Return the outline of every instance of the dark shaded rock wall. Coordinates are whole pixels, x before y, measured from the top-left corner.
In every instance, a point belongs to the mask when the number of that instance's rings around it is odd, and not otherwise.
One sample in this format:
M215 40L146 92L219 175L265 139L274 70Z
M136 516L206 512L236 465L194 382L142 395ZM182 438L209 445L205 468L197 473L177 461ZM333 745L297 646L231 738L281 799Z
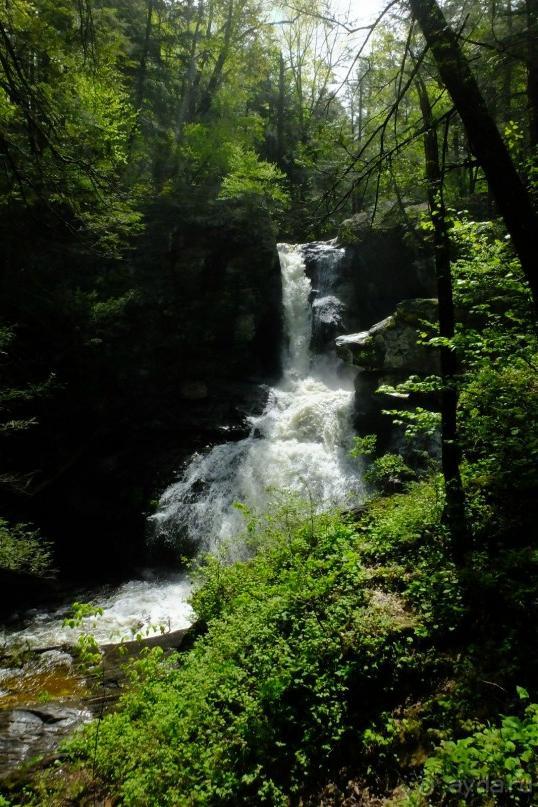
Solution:
M436 320L436 284L431 251L409 222L405 223L383 216L372 227L370 214L360 213L342 223L337 239L328 243L314 243L305 245L304 253L307 273L312 283L314 315L313 349L321 353L336 345L340 357L357 368L355 406L355 424L359 434L378 433L380 449L394 449L401 445L401 430L395 429L382 410L395 408L390 396L375 394L381 384L397 385L412 373L431 374L437 371L437 359L416 344L419 320ZM409 209L409 221L416 220L422 211ZM411 399L397 402L410 407L417 403ZM316 323L316 306L321 304L323 308ZM329 284L331 297L326 296ZM330 285L326 277L331 272ZM337 253L339 258L330 262Z
M129 565L145 562L146 517L154 501L190 453L209 443L245 433L245 414L264 404L260 383L279 376L281 333L281 281L275 234L268 216L260 209L232 203L179 203L163 200L146 212L146 230L123 260L107 263L95 255L78 256L67 269L70 253L59 249L44 268L40 257L47 241L29 243L28 254L9 267L6 276L5 319L25 324L18 332L18 350L31 358L39 344L37 378L55 372L54 393L32 403L30 412L40 422L6 446L2 467L22 476L24 487L1 491L0 512L11 519L32 522L57 546L56 566L67 573L99 579L114 572L127 573ZM93 309L75 309L79 299L91 301L97 272L106 289L97 320ZM29 305L45 282L51 303L34 312ZM108 304L109 297L127 301L118 306Z

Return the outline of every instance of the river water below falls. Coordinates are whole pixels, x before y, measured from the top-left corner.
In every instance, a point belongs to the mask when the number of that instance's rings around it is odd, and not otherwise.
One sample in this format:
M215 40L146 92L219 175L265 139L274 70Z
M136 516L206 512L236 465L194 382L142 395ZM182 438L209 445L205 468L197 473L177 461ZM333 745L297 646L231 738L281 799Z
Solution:
M21 619L14 621L13 626L0 630L0 644L6 647L15 644L39 648L55 647L75 644L81 633L91 633L99 643L104 644L129 640L138 635L148 637L189 627L192 617L192 611L188 603L191 587L189 580L183 575L168 576L163 579L148 573L144 578L128 581L116 587L105 586L89 591L74 592L64 604L52 609L34 609L22 615ZM91 602L96 608L102 609L102 614L84 619L79 627L67 627L64 622L71 612L71 604L75 601Z
M179 538L187 538L202 550L216 551L223 542L232 543L232 552L240 556L243 550L240 537L245 525L243 515L233 504L240 501L257 513L269 509L276 492L290 492L314 503L319 510L360 498L362 487L357 464L348 457L353 434L352 421L354 390L352 374L331 351L313 355L311 348L317 296L324 299L331 290L331 279L343 252L330 244L313 245L319 249L323 272L323 290L313 289L306 273L302 246L281 244L278 249L281 263L285 338L282 353L282 378L278 385L268 390L267 404L261 415L250 417L250 435L243 440L218 445L206 452L194 455L179 479L163 493L157 512L153 517L156 538L172 542ZM187 601L190 591L189 580L180 576L163 579L143 579L130 581L113 590L101 589L84 596L104 611L102 616L83 625L82 630L91 630L99 642L119 641L135 634L150 635L166 630L174 631L188 626L192 615ZM25 624L0 636L5 644L23 641L42 648L74 643L80 630L64 627L65 608L51 611L36 611L26 615Z

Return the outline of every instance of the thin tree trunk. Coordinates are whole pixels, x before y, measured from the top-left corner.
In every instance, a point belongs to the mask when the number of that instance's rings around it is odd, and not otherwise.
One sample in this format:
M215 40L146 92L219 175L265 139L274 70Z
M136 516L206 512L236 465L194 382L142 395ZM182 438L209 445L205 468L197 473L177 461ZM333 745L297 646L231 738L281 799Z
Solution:
M455 325L449 237L446 221L446 212L443 197L443 176L439 159L439 144L429 97L422 78L418 75L416 83L424 123L427 128L424 138L425 164L429 205L433 224L434 256L437 286L440 336L449 339L454 337ZM457 430L457 416L458 394L456 381L457 361L455 354L449 347L441 346L440 352L441 376L442 380L441 405L442 468L445 486L445 518L452 538L455 560L461 566L467 547L467 534L465 514L465 499L460 470L460 455Z
M145 33L143 47L139 65L136 85L135 106L138 111L141 107L144 100L146 80L147 76L147 64L152 33L153 18L154 4L154 0L149 0L147 10Z
M279 51L279 84L277 108L277 161L280 167L283 168L283 160L285 152L284 136L285 126L285 64L282 51Z
M527 33L527 95L529 118L530 146L534 149L538 146L538 0L526 0L526 11L528 32Z
M513 69L513 60L511 54L507 53L505 57L503 68L502 95L502 119L505 124L511 120L512 114L512 91ZM512 0L507 0L506 12L508 37L511 41L513 33L513 21Z
M176 122L176 140L178 143L181 138L183 127L189 117L189 111L192 105L192 99L197 67L198 46L200 37L200 30L203 18L204 4L203 0L199 0L197 11L197 18L189 55L189 63L183 83L180 105L178 111Z
M234 12L234 0L228 0L228 12L225 27L223 44L216 61L215 65L200 103L199 114L202 117L208 113L212 105L214 97L220 86L224 67L229 54L233 32Z
M488 110L475 78L461 49L456 34L449 26L436 0L409 0L413 15L419 24L437 65L442 81L450 94L467 132L472 151L483 169L509 233L532 292L535 308L538 312L538 264L535 241L538 230L538 218L530 196L519 175L493 119Z

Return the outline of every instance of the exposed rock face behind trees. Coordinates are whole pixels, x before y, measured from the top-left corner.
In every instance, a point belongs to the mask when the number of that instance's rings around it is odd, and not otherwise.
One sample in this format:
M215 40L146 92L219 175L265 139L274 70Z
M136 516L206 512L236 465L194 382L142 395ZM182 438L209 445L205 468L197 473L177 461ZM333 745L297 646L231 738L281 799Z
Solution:
M343 305L338 327L326 335L333 339L340 334L365 330L389 315L401 300L434 296L435 290L434 274L429 253L413 237L408 226L393 219L371 225L369 213L361 213L342 223L334 245L345 249L345 253L335 270L338 274L337 281L333 286L334 292ZM314 289L319 287L322 267L318 251L307 249L305 254L307 270Z
M435 322L437 318L437 299L408 299L398 304L394 313L364 332L340 336L336 340L337 351L343 358L362 370L378 372L401 373L407 376L411 374L431 374L438 373L439 365L437 354L420 343L419 332L422 322Z
M38 417L37 427L12 439L7 458L15 473L36 469L25 492L4 494L4 512L40 525L45 536L57 541L59 567L76 567L81 553L93 548L87 561L100 575L102 568L125 568L125 544L129 543L131 561L143 559L146 517L151 502L193 451L245 432L244 414L264 405L262 384L278 377L281 345L281 287L275 232L267 215L254 205L222 202L199 204L194 199L183 205L160 201L146 211L147 228L124 261L102 260L68 243L42 262L48 232L27 240L22 220L17 240L28 245L7 267L4 302L10 322L25 321L25 327L17 335L17 349L26 364L38 339L40 354L32 359L32 376L40 381L53 371L57 388L52 395L31 403L29 414ZM432 275L428 262L399 223L371 228L365 215L346 222L345 253L336 268L337 317L330 309L320 335L320 350L342 333L364 330L392 312L401 299L432 296ZM317 288L320 268L315 251L306 250L306 261L313 288ZM43 281L47 275L47 305L33 311L30 305ZM372 403L371 391L359 390L360 408ZM102 293L95 294L96 274Z

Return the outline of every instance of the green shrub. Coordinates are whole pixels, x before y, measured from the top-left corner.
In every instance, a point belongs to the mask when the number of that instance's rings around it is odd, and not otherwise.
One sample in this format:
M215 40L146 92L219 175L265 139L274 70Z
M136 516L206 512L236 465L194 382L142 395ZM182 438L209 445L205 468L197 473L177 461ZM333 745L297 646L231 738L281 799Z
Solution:
M7 521L0 518L0 567L11 570L43 576L52 573L52 545L41 538L38 531L31 529L28 525L22 524L9 525Z
M433 796L434 803L483 805L498 804L529 803L533 787L538 777L538 704L530 704L526 709L523 717L511 716L503 717L499 726L478 725L472 733L456 741L445 741L425 763L424 778L420 790Z
M427 625L410 606L418 576L430 576L426 555L436 524L437 483L422 483L392 501L372 504L362 527L337 514L302 517L295 507L287 508L277 517L251 522L249 540L258 550L252 558L228 566L215 557L207 558L198 572L200 582L192 600L205 632L186 655L165 661L159 651L150 652L131 667L131 685L123 695L117 712L105 718L99 729L96 757L97 771L120 796L122 804L158 807L189 805L284 804L320 779L360 742L360 732L369 722L372 708L399 693L404 682L424 665L425 654L417 648L428 634ZM400 569L390 566L396 557L385 542L389 535L395 542L401 530L416 541L408 563ZM71 746L70 754L93 757L96 728L90 728ZM425 588L421 596L446 597L442 583ZM440 570L442 539L435 543ZM415 561L419 546L424 554L417 569Z
M373 485L381 491L385 493L390 493L402 489L405 483L416 477L414 471L409 467L401 456L396 454L387 453L373 461L371 465L367 470L365 474L366 481Z
M372 456L375 452L377 444L377 436L374 434L368 434L363 436L355 436L353 439L353 447L350 452L350 456L357 458L364 456Z
M536 426L538 419L538 378L535 371L521 359L514 359L510 365L481 367L465 386L461 396L460 423L466 458L472 465L471 472L476 483L496 488L535 489L538 482L538 471L536 461L538 454L538 433Z

